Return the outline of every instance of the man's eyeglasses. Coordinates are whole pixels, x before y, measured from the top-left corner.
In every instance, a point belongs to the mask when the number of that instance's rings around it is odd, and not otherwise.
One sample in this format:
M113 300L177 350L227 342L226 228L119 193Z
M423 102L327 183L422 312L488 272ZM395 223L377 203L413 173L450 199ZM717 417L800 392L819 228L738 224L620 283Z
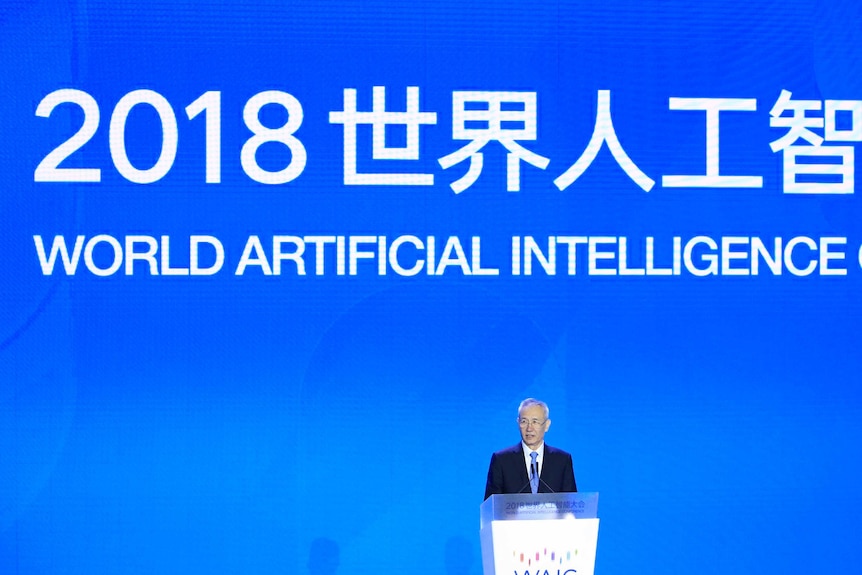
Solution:
M518 420L519 427L526 427L531 424L534 428L544 424L548 419L543 420L522 418Z

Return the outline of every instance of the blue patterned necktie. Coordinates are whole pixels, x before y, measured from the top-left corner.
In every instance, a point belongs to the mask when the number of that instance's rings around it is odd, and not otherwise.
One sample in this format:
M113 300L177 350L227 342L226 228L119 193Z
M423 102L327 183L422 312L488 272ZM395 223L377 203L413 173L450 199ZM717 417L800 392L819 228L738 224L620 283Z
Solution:
M531 476L530 481L531 489L532 493L537 493L539 485L539 477L537 460L538 454L535 450L530 453L531 461Z

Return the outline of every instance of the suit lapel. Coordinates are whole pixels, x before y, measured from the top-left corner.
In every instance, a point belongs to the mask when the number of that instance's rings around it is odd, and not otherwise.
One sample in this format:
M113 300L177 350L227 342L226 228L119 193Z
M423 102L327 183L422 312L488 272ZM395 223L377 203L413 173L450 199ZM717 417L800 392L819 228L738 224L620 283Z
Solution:
M550 447L547 443L544 444L543 462L541 467L540 478L539 492L546 492L545 489L548 489L548 478L554 475L553 472L555 460L554 453L554 449Z
M548 466L543 465L543 470L542 474L544 477L544 472L546 469L549 470L549 476L553 474L556 470L556 467L555 467L559 460L557 459L558 451L551 447L546 444L545 447L545 463Z
M512 455L513 465L516 465L519 470L518 476L521 477L521 486L526 484L527 492L529 492L529 476L526 467L522 444L519 443L511 449ZM522 493L524 488L522 486Z

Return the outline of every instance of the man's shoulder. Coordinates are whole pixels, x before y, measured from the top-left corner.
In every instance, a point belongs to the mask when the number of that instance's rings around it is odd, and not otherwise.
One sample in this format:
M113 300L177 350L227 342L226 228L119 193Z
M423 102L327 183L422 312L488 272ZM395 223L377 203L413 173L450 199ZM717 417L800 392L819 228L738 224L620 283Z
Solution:
M571 454L564 450L550 446L546 442L545 447L545 454L548 455L564 457L571 457Z
M513 455L519 455L523 456L523 449L521 443L500 450L495 452L493 456L500 457L510 457Z

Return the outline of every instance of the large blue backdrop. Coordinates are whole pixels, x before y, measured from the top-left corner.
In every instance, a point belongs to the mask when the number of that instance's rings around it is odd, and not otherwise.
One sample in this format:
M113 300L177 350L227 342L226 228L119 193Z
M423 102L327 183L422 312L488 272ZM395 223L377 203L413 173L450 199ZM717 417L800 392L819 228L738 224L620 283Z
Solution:
M551 404L550 444L572 451L579 489L600 492L597 574L859 573L862 463L862 261L862 190L854 179L862 137L862 7L854 0L354 1L2 0L0 9L0 574L343 573L481 573L477 517L490 453L517 441L516 408L523 397L537 396Z

